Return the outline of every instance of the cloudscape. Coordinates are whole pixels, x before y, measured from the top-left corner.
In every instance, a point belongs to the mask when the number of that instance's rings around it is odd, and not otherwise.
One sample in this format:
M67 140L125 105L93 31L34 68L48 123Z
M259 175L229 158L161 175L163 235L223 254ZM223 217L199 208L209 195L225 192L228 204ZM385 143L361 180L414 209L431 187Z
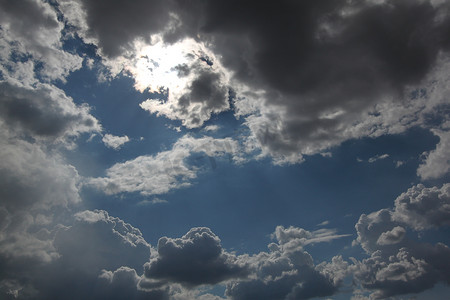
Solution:
M94 299L257 300L332 299L448 299L450 275L450 2L443 0L261 0L219 1L197 0L0 0L0 299Z

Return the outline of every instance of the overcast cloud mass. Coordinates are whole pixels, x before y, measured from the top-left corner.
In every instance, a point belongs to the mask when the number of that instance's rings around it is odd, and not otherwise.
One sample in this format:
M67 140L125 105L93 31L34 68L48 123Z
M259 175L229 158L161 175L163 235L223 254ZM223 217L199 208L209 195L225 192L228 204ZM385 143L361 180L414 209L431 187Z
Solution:
M175 0L0 0L0 299L199 299L203 300L300 299L447 299L450 289L450 5L449 1L427 0L239 1Z

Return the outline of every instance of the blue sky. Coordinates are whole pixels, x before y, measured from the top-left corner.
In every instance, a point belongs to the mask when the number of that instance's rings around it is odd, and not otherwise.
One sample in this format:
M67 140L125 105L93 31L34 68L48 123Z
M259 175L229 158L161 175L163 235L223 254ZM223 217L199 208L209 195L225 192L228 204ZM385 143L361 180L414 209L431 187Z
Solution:
M285 299L445 299L449 293L450 263L450 142L449 63L450 5L445 1L290 1L164 1L0 0L0 299L195 299L208 300Z

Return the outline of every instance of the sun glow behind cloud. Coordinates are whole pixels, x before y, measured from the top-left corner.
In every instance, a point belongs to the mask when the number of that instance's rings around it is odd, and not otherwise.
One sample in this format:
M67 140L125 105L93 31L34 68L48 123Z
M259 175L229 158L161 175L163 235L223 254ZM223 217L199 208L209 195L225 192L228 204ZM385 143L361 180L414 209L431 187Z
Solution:
M182 120L184 126L192 128L201 126L205 121L209 119L212 113L218 113L229 109L228 97L230 81L232 74L221 65L220 59L203 44L191 38L186 38L173 44L165 43L160 36L153 36L151 46L141 41L135 43L135 57L125 63L124 71L131 75L135 82L135 88L141 92L148 91L154 93L159 93L162 97L149 99L143 102L140 106L151 113L165 116L173 120Z

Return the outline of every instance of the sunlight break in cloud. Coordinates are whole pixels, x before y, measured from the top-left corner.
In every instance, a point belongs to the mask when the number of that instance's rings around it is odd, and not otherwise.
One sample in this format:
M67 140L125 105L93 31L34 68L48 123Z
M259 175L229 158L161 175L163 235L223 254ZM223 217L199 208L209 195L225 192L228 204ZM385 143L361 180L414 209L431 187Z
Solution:
M220 61L213 53L200 43L188 38L172 44L165 44L159 36L154 36L152 46L136 42L136 60L125 66L125 70L131 74L135 81L135 88L141 92L147 89L151 92L161 93L165 99L148 99L140 104L141 108L160 116L164 116L173 120L181 120L183 125L189 128L199 127L215 113L219 113L229 109L228 95L229 91L229 76L227 72L221 65Z

